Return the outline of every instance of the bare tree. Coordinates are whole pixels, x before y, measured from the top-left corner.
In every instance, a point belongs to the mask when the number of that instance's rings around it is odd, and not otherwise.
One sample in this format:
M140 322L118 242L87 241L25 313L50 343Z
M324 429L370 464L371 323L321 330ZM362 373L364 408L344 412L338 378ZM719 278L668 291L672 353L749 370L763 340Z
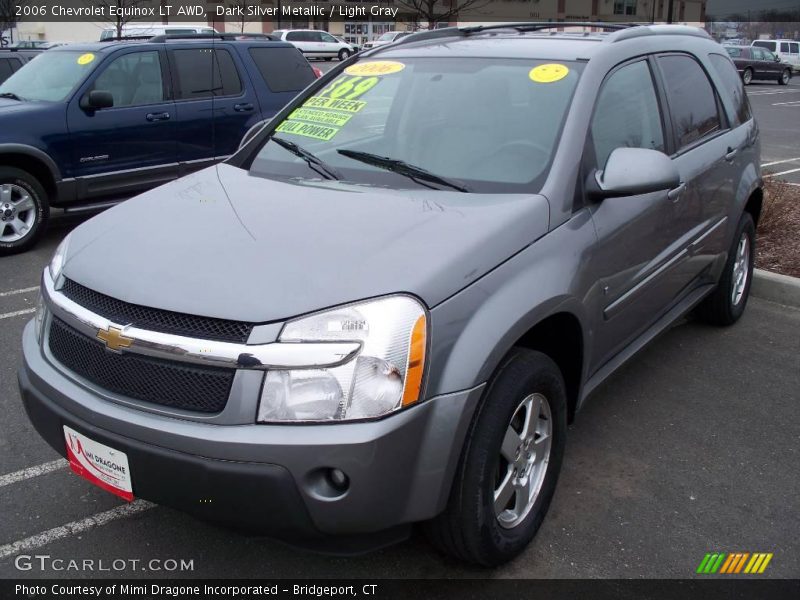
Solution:
M6 36L5 32L13 30L19 19L17 15L17 6L25 5L25 0L0 0L0 46L5 46L13 40L10 35Z
M260 0L229 0L227 4L232 8L237 9L236 22L241 34L244 33L246 23L256 20L255 16L248 13L249 7L260 4Z
M434 29L437 23L450 21L452 17L457 16L460 12L482 8L488 5L493 0L396 0L396 5L398 5L422 21L427 21L429 29Z
M123 28L129 23L140 18L135 14L137 8L159 4L153 0L83 0L84 4L95 7L102 7L104 16L98 20L111 24L116 30L116 37L121 39ZM111 15L111 7L115 8L115 15Z

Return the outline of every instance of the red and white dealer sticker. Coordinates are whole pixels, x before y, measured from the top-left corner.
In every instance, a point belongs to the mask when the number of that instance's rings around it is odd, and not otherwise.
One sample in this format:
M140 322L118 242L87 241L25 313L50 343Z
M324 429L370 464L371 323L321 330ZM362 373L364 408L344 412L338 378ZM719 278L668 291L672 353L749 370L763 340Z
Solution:
M129 501L133 500L130 471L126 454L90 439L66 426L63 426L66 442L67 456L71 468L74 472L102 488Z

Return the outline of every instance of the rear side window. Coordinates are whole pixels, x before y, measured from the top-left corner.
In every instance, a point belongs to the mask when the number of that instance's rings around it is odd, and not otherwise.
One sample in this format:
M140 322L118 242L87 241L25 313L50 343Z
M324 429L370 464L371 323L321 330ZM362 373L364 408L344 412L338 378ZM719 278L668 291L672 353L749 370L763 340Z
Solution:
M591 134L598 168L603 168L609 156L613 150L620 147L643 148L665 151L662 122L658 102L649 67L644 60L622 67L611 75L604 84L599 95L591 127Z
M780 52L790 53L790 44L787 42L781 42L780 47Z
M8 78L13 72L9 59L4 59L0 58L0 82L1 82Z
M286 36L286 40L291 41L300 41L304 40L304 37L303 32L289 32Z
M721 129L721 122L714 90L706 74L695 59L682 55L665 55L658 57L657 61L663 76L678 149L684 148Z
M753 42L753 47L759 47L767 49L774 52L776 49L776 42L772 41L757 41Z
M233 60L227 50L204 48L174 50L172 54L176 71L176 99L197 99L215 96L232 96L240 94L242 90L241 82Z
M270 90L274 92L299 91L305 87L314 80L314 74L307 60L294 48L277 48L253 47L248 50L257 68Z
M727 57L719 54L709 54L711 64L713 69L719 76L722 82L722 87L733 103L733 108L735 112L735 118L731 120L737 125L747 122L751 118L749 106L741 79L735 67Z
M726 48L727 53L733 58L737 58L742 56L742 50L743 49L739 48L727 47L729 48Z
M800 43L791 43L790 46L791 52L792 54L796 54L800 53Z

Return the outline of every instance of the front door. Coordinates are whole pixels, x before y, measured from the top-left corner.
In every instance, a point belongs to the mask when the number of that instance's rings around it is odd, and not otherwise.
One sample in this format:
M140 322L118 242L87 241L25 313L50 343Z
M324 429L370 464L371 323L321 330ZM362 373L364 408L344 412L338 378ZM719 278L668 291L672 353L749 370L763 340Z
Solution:
M147 50L126 49L112 55L84 85L68 104L67 117L79 196L84 198L91 197L128 195L173 179L177 176L175 132L176 134L175 106L169 95L168 72L165 68L163 51L151 48ZM110 92L114 100L114 107L97 110L87 110L80 107L80 99L93 90Z

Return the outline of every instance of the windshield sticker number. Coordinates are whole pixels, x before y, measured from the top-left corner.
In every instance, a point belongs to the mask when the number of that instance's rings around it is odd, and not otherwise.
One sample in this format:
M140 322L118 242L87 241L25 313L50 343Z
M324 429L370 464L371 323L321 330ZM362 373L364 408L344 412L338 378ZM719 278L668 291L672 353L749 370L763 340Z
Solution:
M552 83L560 80L567 76L569 72L569 68L562 64L550 63L552 64L543 64L533 68L529 73L529 76L532 81L539 83Z
M330 85L320 92L319 96L328 97L333 99L354 100L368 91L378 84L380 80L378 77L369 77L365 78L360 76L352 77L343 76L336 79Z
M316 139L320 140L327 141L334 137L339 130L338 128L292 120L286 120L277 127L275 131L288 133Z
M78 57L77 64L82 66L87 65L94 61L95 57L94 53L85 53Z

